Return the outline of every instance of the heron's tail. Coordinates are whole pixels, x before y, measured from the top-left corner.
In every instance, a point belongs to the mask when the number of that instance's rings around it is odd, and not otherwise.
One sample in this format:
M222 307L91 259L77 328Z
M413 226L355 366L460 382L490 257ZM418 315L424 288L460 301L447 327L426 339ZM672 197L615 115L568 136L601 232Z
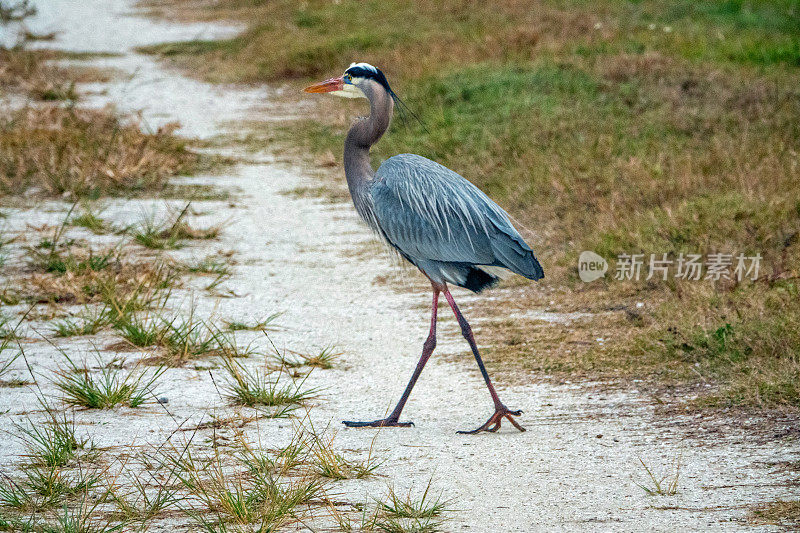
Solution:
M490 288L497 284L500 278L477 267L471 267L467 273L465 281L461 286L477 293L485 289Z

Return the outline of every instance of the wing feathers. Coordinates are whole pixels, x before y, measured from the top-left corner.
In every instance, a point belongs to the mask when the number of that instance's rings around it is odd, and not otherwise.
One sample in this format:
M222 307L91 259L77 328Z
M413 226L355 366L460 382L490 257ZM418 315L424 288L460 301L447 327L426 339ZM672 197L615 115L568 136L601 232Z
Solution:
M421 268L425 262L459 263L459 269L466 265L482 265L501 266L531 279L540 279L544 274L531 249L515 229L504 211L475 186L451 170L428 159L412 154L402 154L386 160L378 170L371 189L374 213L380 230L389 243ZM482 282L491 281L475 273L472 278L480 277Z

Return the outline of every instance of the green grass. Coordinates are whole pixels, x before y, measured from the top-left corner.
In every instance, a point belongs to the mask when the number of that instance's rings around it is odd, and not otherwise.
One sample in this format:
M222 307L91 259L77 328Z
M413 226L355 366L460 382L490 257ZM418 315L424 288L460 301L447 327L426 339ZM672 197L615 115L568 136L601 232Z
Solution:
M240 346L231 332L221 330L213 325L195 316L194 306L187 315L178 313L173 316L167 316L159 310L145 313L131 313L123 319L116 322L115 326L119 334L132 345L141 347L156 346L164 350L159 357L162 361L171 365L180 365L193 358L212 355L221 355L227 358L245 358L255 353L252 345Z
M224 17L237 17L254 22L241 36L219 41L193 41L144 47L143 51L181 60L199 69L200 73L216 81L267 80L317 76L339 71L351 59L361 59L403 70L403 74L419 72L420 68L448 70L483 61L504 62L524 62L543 55L569 56L594 56L657 51L695 62L718 62L726 64L795 67L800 63L800 11L795 0L745 2L736 0L728 2L676 0L672 2L608 0L597 2L541 2L533 10L529 4L505 0L488 5L472 5L467 11L454 2L420 4L408 1L345 1L334 4L317 0L300 6L288 0L256 4L225 0L216 5L216 13ZM357 28L352 25L353 20L361 21Z
M319 481L302 476L288 479L250 469L236 457L233 465L223 464L223 457L218 451L209 459L196 458L190 449L180 456L167 458L178 480L202 506L202 511L186 511L207 531L227 531L227 525L254 525L259 531L277 531L298 521L303 514L299 508L322 494L322 487ZM230 466L244 472L236 476L229 475Z
M96 235L101 235L113 232L114 229L109 222L99 216L94 212L87 208L79 215L77 215L70 219L69 224L74 226L86 228Z
M376 529L388 533L434 533L443 530L447 510L447 502L442 499L441 495L434 495L431 491L433 482L429 482L422 494L417 496L410 490L402 495L398 494L393 487L390 487L386 496L378 501L374 524Z
M101 505L102 501L96 501L90 502L88 497L82 500L78 506L71 508L64 507L62 512L58 515L54 524L50 525L45 528L46 533L114 533L126 530L126 523L115 523L112 518L103 516Z
M325 441L317 435L312 450L313 457L312 462L314 470L321 477L333 480L361 479L373 476L380 463L374 460L371 456L366 461L357 461L351 460L340 454L335 451L332 446L332 439Z
M287 368L298 368L303 366L314 367L324 369L330 369L334 367L336 361L342 354L333 346L328 346L316 352L302 352L286 349L279 351L273 344L273 352L269 355L280 367Z
M141 406L145 402L155 396L153 391L157 381L165 371L165 366L149 372L136 369L128 371L116 368L112 365L104 365L99 367L99 377L88 366L75 363L67 354L62 352L68 366L58 371L54 384L61 391L64 401L69 404L90 409L110 409L120 405L126 405L133 408Z
M85 439L79 439L77 435L74 421L69 419L66 413L56 414L51 412L49 420L42 423L34 423L20 424L16 426L18 438L22 441L27 451L26 457L29 463L36 466L51 467L61 467L67 465L76 455L78 451L92 448L90 442Z
M85 306L76 318L68 318L55 322L53 326L53 329L57 337L69 337L95 334L105 327L112 324L114 315L107 307L95 307Z
M29 248L32 266L43 271L58 274L81 274L88 271L99 272L109 267L115 258L117 251L113 249L98 252L91 248L73 253L72 246L66 251L58 250L56 244L43 249Z
M183 220L188 211L190 204L187 204L181 212L176 216L158 219L154 213L146 214L143 219L128 230L136 242L148 248L161 250L166 249L173 249L181 247L184 240L193 239L207 240L216 238L222 229L219 225L206 228L193 228Z
M163 327L159 318L148 315L142 315L133 313L124 320L117 322L116 327L120 335L134 346L144 347L157 345L161 340L164 334Z
M216 354L222 352L217 332L212 330L206 323L195 317L194 307L188 316L179 315L167 321L163 321L164 332L160 341L167 351L168 360L179 363L194 357Z
M639 462L643 468L647 475L646 481L641 482L635 481L634 483L649 495L672 496L678 493L678 489L680 478L682 454L679 454L675 459L674 463L670 469L672 471L662 475L658 474L639 457Z
M230 260L216 255L210 255L202 258L184 262L181 266L186 272L201 274L213 274L219 276L229 276L231 273Z
M263 331L275 328L274 321L283 313L274 313L264 318L253 321L237 320L225 321L225 327L232 331Z
M275 412L282 417L288 415L291 410L305 403L316 396L319 391L315 389L302 389L304 381L299 382L291 381L287 383L281 381L281 373L274 373L265 368L250 370L231 357L224 357L222 361L227 374L226 391L230 399L239 404L251 407L260 406L282 408Z

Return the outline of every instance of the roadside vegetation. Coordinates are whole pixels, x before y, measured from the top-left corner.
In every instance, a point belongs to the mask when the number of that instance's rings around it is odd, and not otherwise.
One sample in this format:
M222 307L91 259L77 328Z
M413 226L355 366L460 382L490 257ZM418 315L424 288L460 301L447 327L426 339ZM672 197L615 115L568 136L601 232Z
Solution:
M377 465L371 458L364 461L343 456L334 446L334 437L318 433L308 423L297 424L287 445L275 449L239 436L231 444L203 444L190 437L147 447L113 457L108 450L98 448L76 428L75 422L44 405L51 419L41 424L22 424L14 427L14 434L28 450L16 471L0 478L0 525L6 531L83 531L87 532L146 531L156 527L183 527L211 531L279 531L298 523L327 529L338 526L345 531L440 532L448 512L440 496L428 485L421 496L411 492L399 497L391 486L385 496L357 505L340 502L338 484L343 480L371 476ZM235 416L218 429L247 423L244 419Z
M146 48L215 81L286 82L298 90L307 82L341 73L351 61L367 61L383 68L391 84L423 122L395 120L390 133L375 147L375 163L396 153L413 152L435 159L475 182L513 215L539 253L548 277L540 285L511 285L508 298L476 304L472 314L486 315L477 337L486 344L488 365L534 370L558 377L581 375L604 379L649 378L658 387L694 388L699 396L694 405L798 410L800 406L800 237L800 122L800 6L792 0L635 2L458 2L263 2L175 0L150 4L167 16L239 19L250 25L241 35L227 40L172 43ZM362 102L318 98L315 115L262 135L293 148L337 181L342 180L338 154L352 115L365 109ZM733 254L742 254L761 257L759 279L679 280L674 277L679 254ZM577 260L582 250L593 250L611 262L605 278L587 285L578 279ZM566 325L507 316L533 309L594 314ZM618 254L644 254L641 280L614 280ZM646 279L650 253L673 261L667 279Z
M106 195L158 194L172 177L192 172L211 163L203 160L187 147L187 141L174 135L174 125L149 133L134 117L120 115L109 109L97 110L83 109L77 106L78 96L75 90L76 83L105 80L112 74L92 68L55 66L53 62L58 59L71 58L69 54L40 50L31 50L19 46L12 48L0 48L0 91L28 99L29 103L4 113L0 121L0 202L5 196L35 193L39 195L79 198L95 198Z

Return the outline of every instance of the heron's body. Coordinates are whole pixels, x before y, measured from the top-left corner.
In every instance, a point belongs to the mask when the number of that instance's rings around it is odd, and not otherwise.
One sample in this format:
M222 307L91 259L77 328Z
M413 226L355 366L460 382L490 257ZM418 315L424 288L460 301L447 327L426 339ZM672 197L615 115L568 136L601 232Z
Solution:
M494 400L497 413L478 430L498 429L504 416L521 429L510 415L520 413L507 409L499 400L481 360L470 329L447 289L447 282L478 292L495 284L498 278L485 269L501 267L533 280L542 279L543 271L532 250L511 223L506 212L475 186L457 173L427 158L413 154L403 154L388 158L375 172L370 164L369 150L387 130L392 116L395 96L382 73L369 64L352 64L342 78L333 79L309 88L309 92L337 92L347 96L358 95L353 86L370 101L370 115L357 121L348 132L344 149L344 167L350 193L357 211L365 222L404 258L413 264L430 279L434 293L431 330L418 366L399 404L388 418L368 423L345 422L351 426L379 426L406 425L398 422L399 416L415 382L435 346L436 318L439 292L444 293L456 316L471 347Z
M453 171L431 160L415 154L402 154L389 158L374 172L371 166L368 149L380 139L389 126L394 104L390 94L377 84L365 92L371 103L371 115L355 123L347 135L344 152L344 166L350 192L357 211L370 227L405 258L436 282L446 282L478 291L495 283L497 278L481 269L480 266L503 267L531 279L541 279L543 272L531 249L510 222L507 213L475 186Z

